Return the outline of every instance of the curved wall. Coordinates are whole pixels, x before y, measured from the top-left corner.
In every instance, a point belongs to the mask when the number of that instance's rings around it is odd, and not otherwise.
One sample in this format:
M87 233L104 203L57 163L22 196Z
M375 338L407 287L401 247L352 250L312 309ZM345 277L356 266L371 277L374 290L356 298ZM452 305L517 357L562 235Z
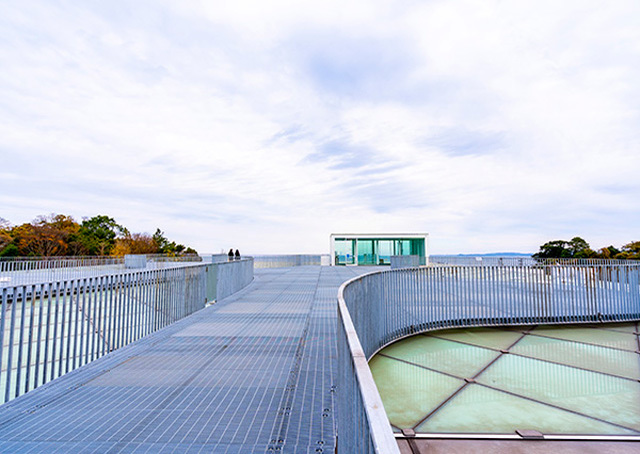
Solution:
M578 323L635 320L640 319L640 264L626 265L551 265L529 266L441 266L376 272L356 278L344 284L340 289L338 316L339 383L341 392L338 437L339 452L399 452L366 360L386 344L409 335L434 329L454 327L549 323Z

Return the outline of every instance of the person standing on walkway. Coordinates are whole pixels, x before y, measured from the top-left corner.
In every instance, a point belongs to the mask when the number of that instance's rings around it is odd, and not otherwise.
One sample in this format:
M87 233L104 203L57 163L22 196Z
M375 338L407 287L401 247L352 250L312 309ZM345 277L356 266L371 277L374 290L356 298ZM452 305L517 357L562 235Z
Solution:
M231 248L228 253L228 261L233 261L234 259L234 253L232 248Z
M238 249L236 249L235 254L235 260L240 260L241 258L240 254Z

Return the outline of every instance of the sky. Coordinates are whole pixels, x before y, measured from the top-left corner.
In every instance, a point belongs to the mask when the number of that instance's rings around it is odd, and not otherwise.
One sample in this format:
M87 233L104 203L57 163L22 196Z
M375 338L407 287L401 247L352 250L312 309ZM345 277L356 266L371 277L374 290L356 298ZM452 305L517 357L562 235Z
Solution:
M244 253L328 253L330 233L429 233L430 253L534 252L546 241L581 236L595 248L640 240L640 3L636 0L501 1L497 0L235 1L157 0L122 1L0 0L0 216L17 225L48 213L63 213L81 219L105 213L133 231L153 233L158 226L169 238L206 253L238 248Z

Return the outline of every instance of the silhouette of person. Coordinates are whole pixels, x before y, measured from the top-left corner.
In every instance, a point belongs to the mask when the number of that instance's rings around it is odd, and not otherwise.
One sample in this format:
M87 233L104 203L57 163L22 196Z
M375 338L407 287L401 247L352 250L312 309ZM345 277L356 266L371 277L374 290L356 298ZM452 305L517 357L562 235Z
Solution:
M241 258L239 251L239 250L236 249L235 254L235 260L240 260Z
M231 248L228 253L228 260L230 261L234 260L234 253L232 248Z

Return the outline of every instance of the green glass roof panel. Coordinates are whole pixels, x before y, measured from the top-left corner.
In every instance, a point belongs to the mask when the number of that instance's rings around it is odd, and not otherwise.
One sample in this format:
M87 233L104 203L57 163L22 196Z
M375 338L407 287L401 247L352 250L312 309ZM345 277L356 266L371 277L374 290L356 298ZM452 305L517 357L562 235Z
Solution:
M611 323L595 325L589 325L596 328L603 329L624 332L629 333L633 333L637 332L636 323L632 322L627 323Z
M518 429L532 429L548 434L632 434L634 433L604 422L523 398L475 384L470 384L416 429L417 432L428 433L499 433L512 434Z
M532 334L574 341L605 346L632 351L638 351L638 345L637 336L633 334L633 331L626 333L616 330L603 329L572 326L567 327L549 326L541 326L532 330Z
M522 336L522 332L511 330L504 330L492 328L469 328L467 329L461 329L437 331L430 334L441 338L471 344L478 346L500 350L501 349L506 349Z
M423 336L414 336L395 343L383 349L380 353L386 355L463 378L471 378L500 354L496 351L433 337Z
M393 359L380 356L375 356L369 364L385 407L390 422L398 428L412 428L423 419L435 408L464 384L464 381Z
M529 335L516 344L510 351L514 353L582 368L637 380L640 379L640 355L634 352L627 351L587 344ZM612 331L607 334L618 335Z
M503 355L489 368L476 378L479 383L484 384L594 417L632 429L640 431L640 383L599 373L513 355Z

